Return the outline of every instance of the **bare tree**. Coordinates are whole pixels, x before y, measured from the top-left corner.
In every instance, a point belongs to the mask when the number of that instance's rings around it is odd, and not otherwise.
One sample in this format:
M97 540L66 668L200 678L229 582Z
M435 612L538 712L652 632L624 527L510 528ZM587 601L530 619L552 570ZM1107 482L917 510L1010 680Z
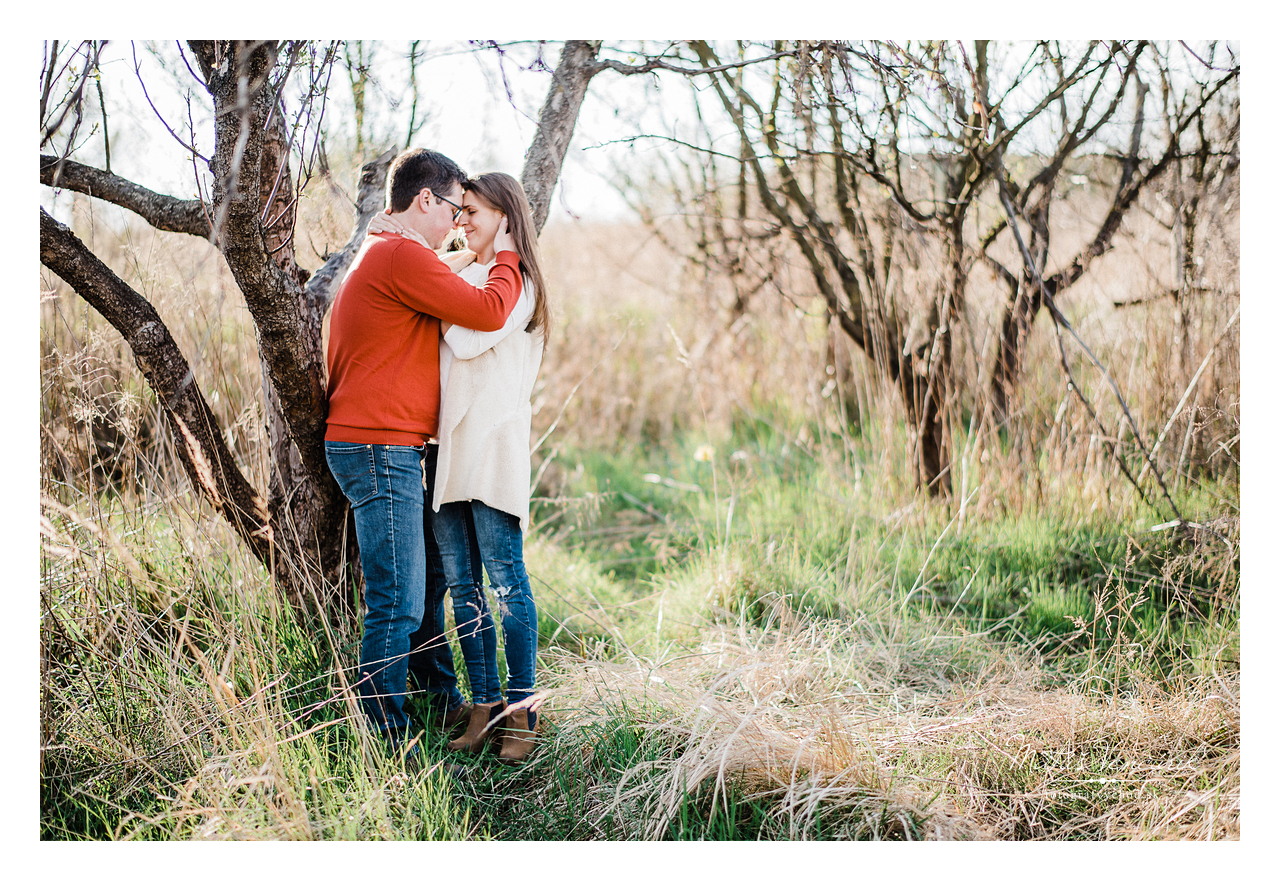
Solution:
M374 213L384 206L385 175L394 151L389 151L363 166L352 235L346 246L312 274L297 266L293 248L298 194L319 154L324 89L339 47L297 42L227 40L188 42L214 110L215 148L208 165L214 184L208 199L180 200L58 154L41 155L40 178L45 185L83 193L128 209L158 229L203 237L217 246L244 297L254 323L260 354L272 453L270 487L255 488L239 469L185 356L151 304L116 275L67 227L40 210L41 262L70 285L123 336L159 402L185 472L203 499L229 522L246 545L272 572L295 605L340 620L353 614L354 529L346 528L348 506L325 464L326 375L321 345L321 321ZM42 132L52 133L67 119L80 119L86 73L81 71L60 102L56 94L66 62L55 44L46 51L42 76ZM550 113L539 127L537 144L567 145L580 99L571 114ZM564 146L555 161L538 165L541 188L531 193L535 214L544 219ZM311 80L304 94L315 102L288 115L283 99L285 82L300 72ZM579 56L569 50L556 75L571 82ZM96 60L100 45L81 44L79 57ZM292 163L300 160L306 169L296 178Z
M1195 215L1210 150L1233 154L1232 146L1210 145L1205 136L1205 117L1219 97L1238 79L1239 67L1235 60L1228 66L1175 88L1170 81L1173 75L1166 51L1157 46L1151 50L1163 91L1162 116L1165 127L1154 155L1147 159L1148 143L1144 138L1145 106L1150 89L1137 63L1148 44L1140 42L1128 49L1116 43L1111 51L1124 68L1105 108L1094 117L1090 112L1104 85L1102 78L1093 86L1073 119L1065 91L1057 99L1063 133L1056 149L1031 177L1020 185L1004 164L1004 150L989 157L1004 187L1013 194L1013 214L1030 229L1027 244L1032 260L1013 272L991 256L989 247L1009 225L1005 217L982 236L980 247L983 258L1006 284L1009 294L1000 324L1000 344L991 378L990 396L997 421L1004 421L1021 372L1030 328L1046 303L1045 296L1058 297L1084 276L1092 262L1109 251L1128 211L1136 204L1140 194L1182 162L1185 156L1184 137L1190 130L1199 133L1199 142L1192 156L1192 195L1179 201L1180 246L1194 251ZM1057 271L1046 274L1049 246L1049 214L1066 161L1095 139L1128 94L1132 94L1133 116L1126 145L1112 154L1120 167L1108 209L1087 244ZM998 128L1005 126L1000 109L982 95L978 97ZM1048 56L1059 76L1064 67L1063 56L1050 49ZM1176 287L1180 313L1187 287L1185 281ZM1186 276L1187 257L1179 261L1182 278Z
M734 163L752 183L754 206L793 242L832 320L897 389L912 436L918 480L936 494L949 492L951 415L962 394L982 413L984 401L997 424L1005 419L1021 372L1027 335L1045 300L1033 279L1042 277L1050 296L1066 291L1108 248L1135 198L1178 156L1180 137L1239 71L1233 63L1199 80L1198 100L1184 102L1157 157L1147 161L1141 107L1147 88L1139 64L1150 48L1146 42L1037 43L1005 46L979 40L971 44L930 41L911 43L777 42L756 46L740 43L726 50L732 59L769 51L776 60L768 78L724 63L725 50L697 40L687 44L711 83L710 95L737 136L736 148L718 149L714 123L704 123L706 164ZM1110 150L1121 167L1112 202L1086 247L1055 271L1049 271L1049 217L1067 167L1109 147L1128 95L1136 110L1125 142ZM1001 342L992 369L962 376L955 359L965 320L972 269L981 260L1002 280L1010 293L996 321ZM994 255L993 244L1010 239L1005 215L974 238L975 206L999 206L999 191L1009 190L1019 222L1027 225L1031 266L1006 267ZM745 185L739 185L740 220L698 246L704 256L747 234ZM716 201L706 182L690 181L690 204L705 212ZM1057 132L1051 149L1039 149L1045 131ZM976 387L977 374L990 375L988 390ZM917 272L923 260L933 265L933 272Z

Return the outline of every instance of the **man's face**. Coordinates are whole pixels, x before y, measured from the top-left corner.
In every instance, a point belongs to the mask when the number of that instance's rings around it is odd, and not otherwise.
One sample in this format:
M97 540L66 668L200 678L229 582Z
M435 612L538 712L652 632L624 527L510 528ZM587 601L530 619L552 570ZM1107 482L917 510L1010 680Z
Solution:
M461 185L455 182L450 190L442 193L443 199L427 188L421 189L407 210L396 215L399 221L422 235L434 250L442 246L444 239L455 226L454 215L458 209L451 205L445 198L461 206L463 191Z
M448 234L456 225L454 218L458 208L462 203L463 191L460 185L454 181L450 190L437 194L426 191L420 194L423 204L423 227L420 231L433 248L439 248Z

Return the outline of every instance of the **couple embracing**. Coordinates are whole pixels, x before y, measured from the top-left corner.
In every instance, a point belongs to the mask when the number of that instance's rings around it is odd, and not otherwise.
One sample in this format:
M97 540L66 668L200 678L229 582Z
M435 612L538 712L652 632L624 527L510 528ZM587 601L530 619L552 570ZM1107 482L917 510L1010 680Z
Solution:
M398 155L389 172L389 210L376 216L333 304L327 357L329 372L326 452L330 469L351 504L365 585L365 611L359 683L362 710L391 747L402 750L415 736L404 699L409 688L423 695L433 727L460 735L447 744L453 750L477 752L499 737L503 762L521 763L533 748L537 612L523 560L522 536L529 516L530 395L542 357L548 314L530 207L518 181L499 172L468 179L456 163L439 153L418 149ZM450 593L458 639L474 702L466 702L458 688L442 604ZM499 681L496 628L482 584L487 570L497 603L508 671L505 698ZM469 249L445 254L440 249L451 232L461 226Z

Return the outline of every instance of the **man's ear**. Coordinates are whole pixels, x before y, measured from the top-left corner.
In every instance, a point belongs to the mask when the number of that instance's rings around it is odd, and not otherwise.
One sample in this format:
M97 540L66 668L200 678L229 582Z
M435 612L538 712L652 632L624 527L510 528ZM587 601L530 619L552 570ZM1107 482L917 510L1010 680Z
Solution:
M428 188L423 188L419 191L418 196L422 201L419 207L424 213L430 206L430 201L432 197L432 191Z

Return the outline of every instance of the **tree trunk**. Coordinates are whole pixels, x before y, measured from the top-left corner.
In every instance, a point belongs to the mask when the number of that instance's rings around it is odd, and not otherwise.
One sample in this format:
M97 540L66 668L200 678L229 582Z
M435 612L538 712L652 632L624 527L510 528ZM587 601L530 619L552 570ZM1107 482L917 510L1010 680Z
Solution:
M535 229L540 232L547 219L552 192L559 177L580 108L592 77L603 68L595 60L601 41L571 40L566 42L540 115L536 134L526 154L522 178L522 185L531 206Z
M946 439L944 412L939 403L941 397L937 385L947 378L948 371L940 364L931 381L928 376L922 376L914 370L904 371L900 376L897 385L906 409L908 426L915 450L915 465L917 481L932 496L949 495L951 490L950 467L950 445Z
M913 352L904 352L903 365L896 379L907 410L909 427L914 428L916 465L918 482L932 496L949 496L952 490L951 465L950 408L953 378L953 336L962 312L967 277L962 232L964 221L964 205L959 205L946 232L949 278L934 307L928 321L930 332L926 341Z

